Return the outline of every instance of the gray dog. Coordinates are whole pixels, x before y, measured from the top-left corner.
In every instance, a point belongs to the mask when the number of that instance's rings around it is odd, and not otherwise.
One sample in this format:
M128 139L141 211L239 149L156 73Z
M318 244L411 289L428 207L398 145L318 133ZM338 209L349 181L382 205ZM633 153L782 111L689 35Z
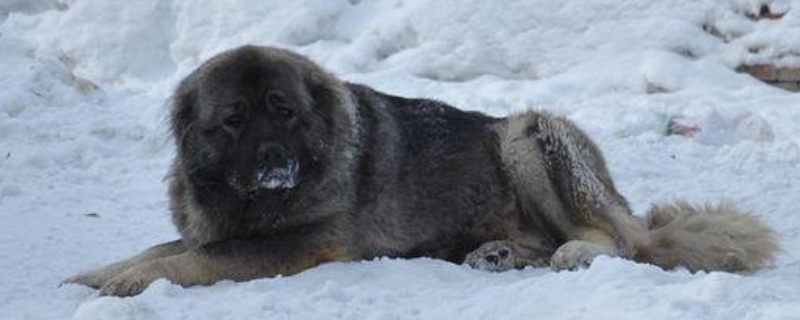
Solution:
M696 207L683 203L655 207L643 218L632 215L625 199L616 190L598 147L568 120L534 110L506 118L495 118L479 113L461 111L439 101L392 96L361 85L344 83L305 57L277 48L245 46L218 54L182 81L173 97L172 128L178 150L170 178L171 209L181 240L155 246L136 256L65 280L99 289L102 295L135 296L160 277L184 286L213 283L225 279L237 281L293 274L326 262L391 257L434 257L494 272L530 266L563 270L586 266L598 255L622 257L670 268L681 266L693 270L754 271L770 263L778 248L774 233L754 218L727 205Z

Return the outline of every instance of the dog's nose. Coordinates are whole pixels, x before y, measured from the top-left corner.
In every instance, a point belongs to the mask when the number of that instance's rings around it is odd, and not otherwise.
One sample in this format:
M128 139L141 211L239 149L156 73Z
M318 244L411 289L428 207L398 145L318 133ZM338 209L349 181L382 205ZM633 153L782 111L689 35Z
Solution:
M266 165L275 167L284 165L287 161L286 153L283 147L275 143L264 143L259 145L257 153L258 158Z

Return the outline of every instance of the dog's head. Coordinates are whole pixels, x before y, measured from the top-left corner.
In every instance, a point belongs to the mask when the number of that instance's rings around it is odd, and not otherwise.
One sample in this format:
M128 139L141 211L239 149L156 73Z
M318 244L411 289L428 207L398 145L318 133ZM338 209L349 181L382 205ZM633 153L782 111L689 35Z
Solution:
M244 46L219 54L208 61L182 81L173 99L172 125L178 148L178 157L186 175L204 184L226 184L239 196L253 198L263 194L285 193L322 179L343 148L343 137L352 125L352 103L344 85L306 58L282 49L251 46Z

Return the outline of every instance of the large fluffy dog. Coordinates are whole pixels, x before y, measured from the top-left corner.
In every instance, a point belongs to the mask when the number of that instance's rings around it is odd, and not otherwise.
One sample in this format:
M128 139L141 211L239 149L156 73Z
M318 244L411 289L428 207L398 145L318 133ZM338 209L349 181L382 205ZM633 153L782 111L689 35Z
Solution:
M107 295L136 295L160 277L182 285L210 284L223 279L242 280L296 273L324 262L368 259L379 256L402 257L430 256L494 271L531 266L548 266L558 271L583 266L599 255L623 257L671 268L681 265L691 270L753 271L770 262L777 248L774 234L757 220L726 205L699 208L681 203L653 208L644 218L632 215L624 198L617 192L599 150L579 129L563 118L532 111L503 119L461 111L438 101L396 97L356 84L344 83L301 55L275 48L245 46L219 54L184 79L174 95L172 125L178 150L171 177L171 209L181 240L156 246L135 257L65 280L97 288Z

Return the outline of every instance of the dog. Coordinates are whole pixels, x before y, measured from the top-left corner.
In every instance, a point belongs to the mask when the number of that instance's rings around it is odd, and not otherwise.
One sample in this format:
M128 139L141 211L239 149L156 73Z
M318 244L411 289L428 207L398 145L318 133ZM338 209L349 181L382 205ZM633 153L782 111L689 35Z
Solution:
M181 239L150 248L137 256L64 280L100 289L100 295L128 296L140 293L153 281L162 277L182 286L207 285L222 280L242 281L279 275L291 275L326 262L370 259L376 257L434 257L494 272L529 266L568 270L586 266L598 255L626 258L663 267L736 272L754 271L769 265L778 249L776 234L756 218L728 204L694 206L684 202L655 206L642 217L633 215L624 197L617 191L598 147L575 125L563 117L533 110L503 118L462 111L439 101L392 96L363 85L344 82L304 56L283 49L248 45L217 54L181 81L172 99L171 123L177 151L169 179L172 217Z

